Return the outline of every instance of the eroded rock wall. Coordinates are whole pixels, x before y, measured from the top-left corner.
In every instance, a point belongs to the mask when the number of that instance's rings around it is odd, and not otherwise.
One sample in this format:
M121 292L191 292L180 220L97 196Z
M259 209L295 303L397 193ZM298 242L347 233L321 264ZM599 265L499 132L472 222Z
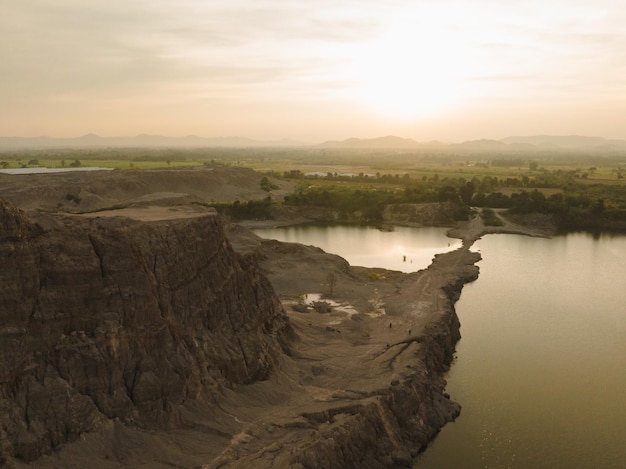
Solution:
M418 362L408 365L403 378L392 382L390 387L378 393L370 402L316 415L306 415L317 428L294 454L290 466L306 469L348 469L352 468L375 469L413 467L414 459L429 443L446 423L454 421L461 411L461 406L452 400L445 391L446 383L442 376L451 363L456 344L460 338L460 322L453 306L459 297L464 284L475 280L478 276L478 268L473 265L481 255L465 251L464 267L457 268L458 274L451 276L442 289L446 298L437 320L429 324L424 334L407 339L396 345L401 347L397 354L407 353L415 356ZM443 274L450 269L437 267Z
M208 404L220 387L266 379L274 367L278 356L286 350L290 326L272 287L257 268L233 252L216 215L145 223L122 218L84 219L72 216L49 218L43 228L7 202L0 200L0 462L15 458L30 461L96 427L104 419L117 418L130 424L146 427L171 425L174 408L190 400L204 399Z

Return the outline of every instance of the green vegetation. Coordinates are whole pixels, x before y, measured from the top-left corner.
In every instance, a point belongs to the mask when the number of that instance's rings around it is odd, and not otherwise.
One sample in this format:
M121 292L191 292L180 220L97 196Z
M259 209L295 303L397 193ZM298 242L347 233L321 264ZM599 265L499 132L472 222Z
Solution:
M278 186L270 182L268 178L265 175L261 180L260 184L262 189L268 192L278 189Z
M0 165L3 169L33 166L61 167L96 166L133 170L203 165L209 167L225 165L253 168L265 174L260 179L260 187L269 194L277 189L274 177L295 182L296 190L284 198L284 205L299 207L315 207L334 211L342 220L381 222L386 205L395 204L410 204L444 202L454 207L454 219L466 218L472 206L507 209L510 214L540 213L552 216L561 227L567 229L586 229L605 228L626 230L626 155L618 152L597 155L540 151L499 154L497 150L468 152L404 149L340 149L308 147L304 148L208 148L186 149L156 148L149 149L129 148L21 150L5 151L0 154ZM217 205L218 210L235 219L271 217L272 199ZM496 224L500 222L496 214L484 209L485 223Z
M300 181L295 192L291 195L285 197L285 204L299 206L316 206L335 210L340 214L340 218L347 220L356 219L369 222L382 222L384 207L391 204L421 203L436 202L451 202L456 207L455 214L455 219L465 219L469 213L469 207L463 202L461 194L466 183L463 179L442 179L434 178L425 181L396 176L382 176L375 178L369 178L365 176L357 176L351 181L340 180L335 184L309 184L306 180Z
M271 219L271 210L272 202L270 197L267 197L261 201L251 200L244 202L236 201L231 204L210 204L214 207L222 214L236 221L240 220L261 219Z
M329 173L325 176L307 176L292 170L282 175L298 182L297 191L285 199L285 204L298 205L310 205L337 209L343 219L350 219L350 214L360 212L365 220L373 222L380 221L384 207L389 204L437 202L452 202L455 206L455 219L465 219L471 206L508 209L511 214L539 213L552 215L556 223L563 229L626 229L626 185L602 182L593 183L580 175L579 169L557 169L552 171L546 170L530 174L526 173L514 177L498 178L488 175L469 180L444 173L414 179L407 173L403 175L377 174L373 177L362 173L354 176L343 176ZM501 221L493 212L486 211L485 220L486 224L501 225Z
M491 208L483 208L481 216L482 214L483 221L486 226L503 226L504 223L496 214Z
M511 214L519 214L540 213L552 215L559 226L564 229L626 229L626 187L601 185L588 186L580 185L570 185L563 188L563 192L554 194L547 197L537 189L529 192L523 191L507 196L500 193L491 194L482 198L481 202L474 205L490 206L490 201L496 200L499 207L508 208ZM491 206L497 205L492 202Z
M71 201L72 201L76 204L79 204L81 200L81 199L79 196L69 193L67 194L66 195L66 200Z
M53 149L31 150L15 150L0 152L0 165L3 169L36 166L55 168L74 167L104 167L118 169L151 169L186 166L196 166L201 165L210 159L206 151L197 151L174 149L110 148L100 149Z

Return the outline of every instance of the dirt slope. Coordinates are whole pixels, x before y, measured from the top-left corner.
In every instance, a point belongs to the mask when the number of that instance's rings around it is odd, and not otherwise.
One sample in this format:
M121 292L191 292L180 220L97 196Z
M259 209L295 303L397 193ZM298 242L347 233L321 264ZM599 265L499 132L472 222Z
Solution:
M142 170L75 172L48 174L16 175L0 174L0 196L24 210L35 209L80 213L113 208L158 205L162 206L187 205L194 203L230 202L264 199L269 194L260 187L261 174L246 168L216 167L194 167L151 170ZM292 186L284 181L275 181L281 188L273 192L272 196L278 198Z

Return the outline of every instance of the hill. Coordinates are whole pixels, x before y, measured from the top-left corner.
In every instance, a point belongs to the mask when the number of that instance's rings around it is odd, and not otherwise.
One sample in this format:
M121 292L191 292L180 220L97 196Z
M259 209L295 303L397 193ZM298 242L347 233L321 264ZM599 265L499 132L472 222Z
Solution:
M558 149L581 150L626 150L626 140L608 139L601 137L593 137L573 135L565 136L535 135L537 136L513 136L502 139L501 142L508 144L519 144L530 145L544 149Z
M0 150L50 148L105 148L112 147L145 148L235 147L274 147L303 145L301 143L286 139L274 141L263 141L237 136L205 138L193 135L182 137L172 137L157 135L142 134L130 137L102 137L93 133L74 138L58 138L43 136L30 138L14 137L0 137Z
M352 138L340 141L327 141L321 144L317 145L320 148L356 148L360 149L367 148L416 148L422 145L412 139L395 136L385 136L370 139Z

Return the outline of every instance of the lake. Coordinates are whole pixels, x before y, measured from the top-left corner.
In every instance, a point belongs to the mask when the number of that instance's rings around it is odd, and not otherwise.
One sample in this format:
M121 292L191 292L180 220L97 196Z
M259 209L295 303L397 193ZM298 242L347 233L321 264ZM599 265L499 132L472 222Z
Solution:
M456 307L461 323L462 338L457 346L457 358L449 371L447 391L463 408L456 422L446 426L415 467L422 468L626 468L626 300L626 236L593 235L576 233L547 240L510 235L488 235L473 246L482 253L480 278L474 283L466 286Z
M397 227L392 231L382 231L374 227L354 225L311 225L307 224L267 229L256 229L252 230L260 237L316 246L330 253L338 254L347 260L353 266L378 267L405 272L412 272L429 267L435 254L454 250L461 246L461 240L446 237L447 229L432 227L417 228Z
M481 251L480 276L476 282L466 285L456 307L461 323L462 338L457 345L456 358L447 376L447 391L463 408L456 422L447 425L424 453L417 459L416 468L626 468L626 339L626 236L574 233L549 239L533 238L515 235L489 235L475 243L472 249ZM376 257L377 266L406 271L403 249L417 267L424 267L416 254L420 245L443 248L441 252L456 246L457 241L444 238L445 230L398 228L402 240L410 239L410 244L395 243L373 228L353 227L326 227L322 230L301 226L257 231L261 236L319 246L347 258L356 250L356 260ZM379 251L388 253L380 258L371 253Z

